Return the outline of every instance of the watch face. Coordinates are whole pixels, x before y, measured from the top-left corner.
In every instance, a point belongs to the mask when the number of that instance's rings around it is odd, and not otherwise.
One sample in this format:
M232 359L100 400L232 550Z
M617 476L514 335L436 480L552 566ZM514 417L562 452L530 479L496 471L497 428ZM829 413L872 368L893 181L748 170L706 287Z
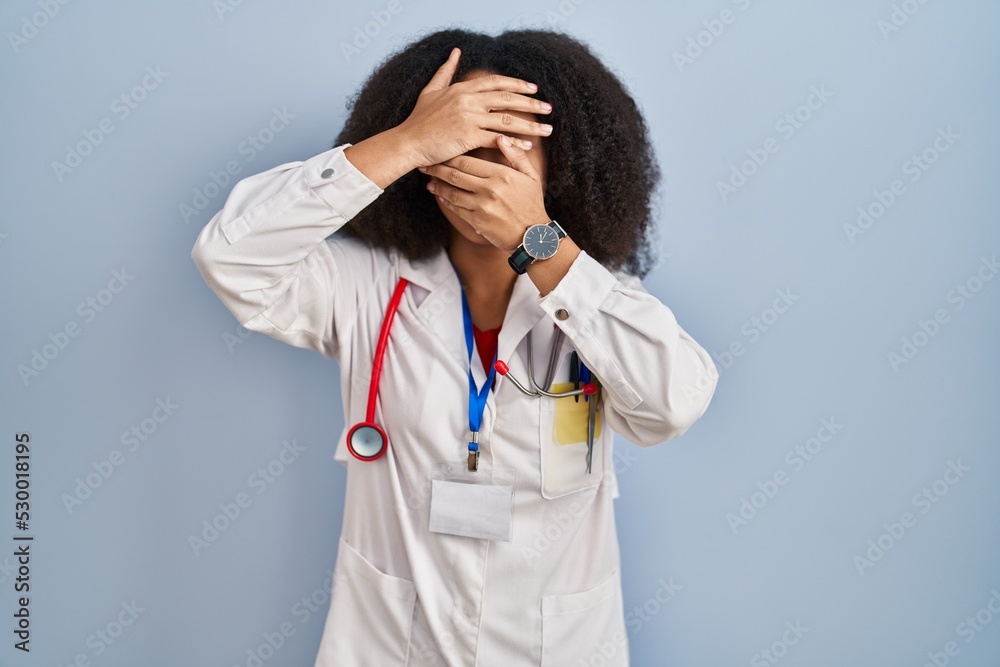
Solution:
M526 230L523 241L525 251L534 259L546 259L554 255L558 249L560 240L558 235L554 229L546 224L539 224L531 227Z

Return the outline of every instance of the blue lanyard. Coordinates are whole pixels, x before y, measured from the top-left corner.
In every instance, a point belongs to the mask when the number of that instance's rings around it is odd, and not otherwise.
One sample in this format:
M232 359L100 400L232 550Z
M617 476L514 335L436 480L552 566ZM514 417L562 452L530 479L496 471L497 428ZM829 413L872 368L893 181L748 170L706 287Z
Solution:
M470 364L468 373L469 387L469 429L473 434L473 440L469 442L469 454L478 453L478 434L489 391L492 385L495 375L496 351L489 371L488 376L482 388L477 390L471 367L473 351L473 326L467 298L459 276L463 310L463 320L465 336ZM452 263L457 275L457 267Z

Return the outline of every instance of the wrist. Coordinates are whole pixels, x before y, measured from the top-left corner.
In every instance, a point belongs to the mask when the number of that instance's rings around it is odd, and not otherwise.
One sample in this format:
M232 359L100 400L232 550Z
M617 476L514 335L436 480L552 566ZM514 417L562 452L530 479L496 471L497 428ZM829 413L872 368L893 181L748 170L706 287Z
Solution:
M535 285L539 292L539 297L545 297L559 284L582 251L572 239L568 236L561 240L559 250L553 257L543 260L536 260L527 267L526 273Z
M399 125L384 132L386 136L391 138L393 142L397 147L397 152L400 157L400 168L404 170L403 173L407 173L415 169L420 166L427 166L426 161L421 152L417 141L403 125Z
M412 164L412 148L391 129L374 135L346 148L344 152L345 157L365 176L381 189L385 189L399 178L415 168Z

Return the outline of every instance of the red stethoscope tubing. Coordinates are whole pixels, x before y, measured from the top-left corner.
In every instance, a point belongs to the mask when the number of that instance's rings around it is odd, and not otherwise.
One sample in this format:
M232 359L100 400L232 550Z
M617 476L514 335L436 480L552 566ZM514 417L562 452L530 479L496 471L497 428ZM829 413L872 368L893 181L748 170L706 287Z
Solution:
M392 323L408 282L406 278L400 278L386 311L375 350L365 421L354 425L349 431L346 438L348 450L354 457L364 461L373 461L384 455L387 449L388 443L386 432L374 422L379 382L385 352ZM382 446L376 453L370 456L366 456L358 452L352 444L352 436L357 429L365 426L373 428L377 431L381 439Z
M385 316L375 351L366 415L366 421L370 423L374 422L376 404L379 382L385 350L387 346L391 325L408 281L404 278L400 278L392 297Z

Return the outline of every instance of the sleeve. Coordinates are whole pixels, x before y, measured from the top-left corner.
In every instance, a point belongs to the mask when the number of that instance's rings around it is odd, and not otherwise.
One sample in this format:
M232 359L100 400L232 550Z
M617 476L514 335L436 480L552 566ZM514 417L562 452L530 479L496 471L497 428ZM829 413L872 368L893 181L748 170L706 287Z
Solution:
M327 239L384 191L348 161L343 150L352 144L346 143L303 161L285 163L237 182L223 206L201 231L190 255L207 284L244 327L298 347L315 350L330 359L339 357L339 345L374 280L379 251L352 239Z
M714 393L719 374L710 355L679 326L671 310L645 289L637 277L623 272L611 272L582 250L558 285L543 297L539 295L539 304L573 342L581 358L602 383L604 419L611 428L639 446L652 446L682 435L704 414Z

